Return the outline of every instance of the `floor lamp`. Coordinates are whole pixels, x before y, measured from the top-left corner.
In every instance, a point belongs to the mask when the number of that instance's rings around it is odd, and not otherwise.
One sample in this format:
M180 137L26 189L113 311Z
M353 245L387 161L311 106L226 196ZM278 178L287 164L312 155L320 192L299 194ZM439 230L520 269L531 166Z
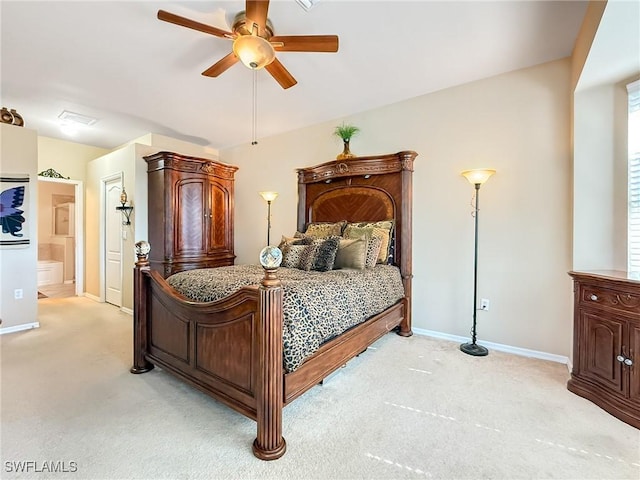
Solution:
M278 192L268 191L258 192L267 203L268 207L268 214L267 221L268 219L267 228L267 246L271 245L270 244L270 240L271 218L271 203L278 197Z
M479 193L481 185L484 184L495 171L490 169L474 169L460 172L475 188L475 200L472 204L473 208L472 214L475 220L474 262L473 322L471 333L471 342L460 345L460 350L467 354L475 356L484 356L488 355L488 349L476 343L476 335L477 297L477 283L478 261L478 231Z

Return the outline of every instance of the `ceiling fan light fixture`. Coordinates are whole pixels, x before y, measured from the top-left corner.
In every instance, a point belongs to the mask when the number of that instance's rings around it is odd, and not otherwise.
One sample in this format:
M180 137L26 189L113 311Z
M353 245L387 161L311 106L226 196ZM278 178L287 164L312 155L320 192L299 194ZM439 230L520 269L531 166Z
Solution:
M273 62L275 58L275 52L273 47L268 40L256 35L242 35L235 39L233 46L233 51L243 64L249 68L255 70L261 69Z

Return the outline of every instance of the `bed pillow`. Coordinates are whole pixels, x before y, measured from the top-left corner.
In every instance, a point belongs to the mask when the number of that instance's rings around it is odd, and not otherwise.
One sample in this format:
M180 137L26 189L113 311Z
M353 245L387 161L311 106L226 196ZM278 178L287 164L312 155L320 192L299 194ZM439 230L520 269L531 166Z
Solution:
M307 271L311 270L315 257L316 245L305 245L285 244L282 250L283 257L281 265L282 267L299 269Z
M324 238L332 236L341 236L343 229L346 224L346 221L341 221L337 222L313 222L309 223L305 232L304 233L305 235L312 236L318 238Z
M288 237L284 235L282 235L281 240L278 246L279 250L283 250L284 246L288 244L291 244L300 239L293 237Z
M317 271L325 272L333 269L337 253L340 243L341 237L337 236L333 236L323 239L318 239L313 242L316 247L315 254L311 269Z
M283 235L279 244L278 248L282 251L286 245L310 245L314 239L310 237L306 237L302 234L297 231L294 237L290 237Z
M388 263L388 257L389 259L393 231L395 220L385 220L387 221L369 222L363 222L352 224L347 225L347 229L352 225L355 227L364 228L372 228L372 236L379 237L382 242L380 251L378 257L378 263Z
M344 239L340 241L334 264L335 269L343 268L362 269L366 268L366 261L367 241L363 239Z
M344 231L343 235L345 239L360 239L369 240L373 235L374 227L362 227L357 224L347 224Z
M366 268L373 268L378 262L379 253L382 245L382 240L378 237L373 237L367 241L366 260L365 259Z

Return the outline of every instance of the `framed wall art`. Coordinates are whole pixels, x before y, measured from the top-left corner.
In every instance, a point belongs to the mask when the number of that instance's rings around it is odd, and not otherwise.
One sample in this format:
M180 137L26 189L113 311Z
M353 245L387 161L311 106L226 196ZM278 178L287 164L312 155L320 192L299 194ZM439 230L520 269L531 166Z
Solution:
M30 244L28 224L29 226L29 185L30 179L28 174L12 174L0 173L0 221L1 225L0 238L0 247L5 248L19 248L28 246Z

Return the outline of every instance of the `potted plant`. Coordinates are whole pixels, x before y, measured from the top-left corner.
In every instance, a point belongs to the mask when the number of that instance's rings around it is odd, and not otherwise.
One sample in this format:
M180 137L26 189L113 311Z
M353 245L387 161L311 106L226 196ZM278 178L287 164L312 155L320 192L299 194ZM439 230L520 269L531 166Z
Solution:
M360 130L359 127L350 124L346 124L343 122L340 126L335 127L334 134L342 139L344 148L342 153L340 153L337 157L338 160L351 158L356 157L350 151L349 147L351 138L357 134Z

